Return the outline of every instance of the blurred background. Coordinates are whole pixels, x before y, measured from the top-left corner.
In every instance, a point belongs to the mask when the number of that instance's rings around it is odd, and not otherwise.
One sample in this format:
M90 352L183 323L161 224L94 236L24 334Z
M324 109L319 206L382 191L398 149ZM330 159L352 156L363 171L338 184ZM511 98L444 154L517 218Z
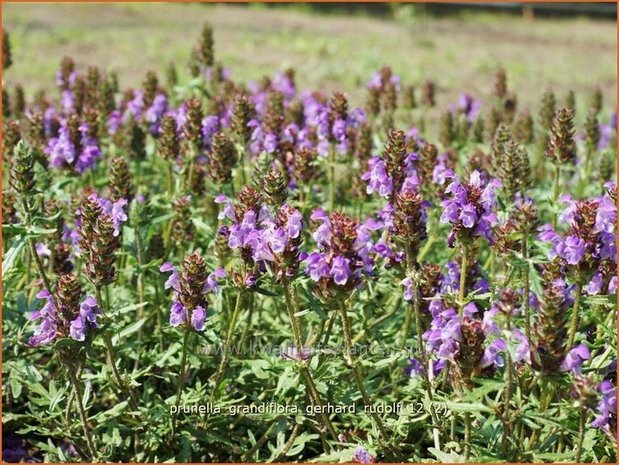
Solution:
M4 77L11 84L20 82L30 95L40 88L54 88L54 74L63 55L74 57L80 69L93 65L117 71L122 86L139 86L147 70L152 69L163 75L168 64L174 61L180 74L187 75L186 64L204 21L211 21L215 32L216 59L224 64L236 79L249 80L293 66L296 70L299 88L342 89L357 106L363 103L363 86L374 71L387 64L407 83L420 84L426 79L433 79L438 86L437 101L439 107L455 101L460 93L466 91L483 98L492 92L495 70L501 65L508 71L509 87L518 93L521 108L536 110L540 94L551 86L560 97L570 89L577 92L577 102L586 102L595 86L603 91L607 110L616 103L616 4L455 4L289 4L267 5L126 3L104 4L32 4L4 3L3 7L3 25L11 34L14 64Z

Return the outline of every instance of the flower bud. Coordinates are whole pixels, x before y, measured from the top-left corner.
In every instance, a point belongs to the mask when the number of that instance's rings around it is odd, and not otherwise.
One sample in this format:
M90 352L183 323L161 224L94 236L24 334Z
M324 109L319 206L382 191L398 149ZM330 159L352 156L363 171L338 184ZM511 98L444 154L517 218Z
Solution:
M427 80L424 84L422 88L422 97L421 101L424 106L429 107L434 107L436 103L435 102L435 85L433 81Z
M574 133L573 112L565 108L561 108L555 115L552 125L550 135L546 149L545 155L556 165L562 165L570 162L574 162L576 158L576 148L574 138Z
M3 32L2 47L3 51L2 64L3 70L7 70L11 66L13 62L12 58L10 38L8 33L5 29Z
M116 157L111 160L110 165L110 175L109 182L110 196L113 201L124 199L129 203L130 203L134 196L134 187L132 184L132 178L128 163L123 157Z
M239 144L244 145L250 141L252 132L251 128L248 125L253 113L252 108L246 96L244 95L239 95L234 101L231 125L231 130Z
M180 153L180 143L177 131L176 121L172 115L166 115L162 117L159 132L159 136L157 140L157 153L163 158L169 160L176 160Z
M236 148L234 144L227 136L222 133L218 133L213 136L212 144L212 148L209 161L209 174L211 178L217 185L221 186L230 182L232 178L232 170L236 163L238 156Z

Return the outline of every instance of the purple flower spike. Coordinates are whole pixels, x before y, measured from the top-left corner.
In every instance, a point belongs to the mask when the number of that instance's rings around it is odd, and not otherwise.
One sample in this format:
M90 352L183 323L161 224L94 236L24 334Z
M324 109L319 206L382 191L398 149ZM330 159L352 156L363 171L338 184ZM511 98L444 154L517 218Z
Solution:
M494 210L496 199L495 191L501 184L496 180L492 180L484 186L480 173L476 170L471 173L468 184L463 184L456 178L448 185L445 192L449 197L442 202L443 212L440 219L441 223L449 223L453 226L448 238L448 246L453 248L457 234L470 237L484 237L491 242L491 227L497 223L497 219Z

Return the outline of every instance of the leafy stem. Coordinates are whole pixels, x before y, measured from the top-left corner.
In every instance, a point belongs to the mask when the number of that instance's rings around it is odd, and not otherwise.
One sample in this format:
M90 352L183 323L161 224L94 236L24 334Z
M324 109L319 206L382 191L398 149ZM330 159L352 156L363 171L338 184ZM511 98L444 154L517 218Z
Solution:
M340 298L339 303L339 311L342 322L346 352L346 360L352 370L355 380L365 406L370 410L370 414L379 430L382 439L386 442L388 441L388 433L380 417L372 408L372 402L365 388L361 371L354 354L351 333L350 321L349 321L346 309L346 304L344 300Z
M568 335L567 348L571 348L573 345L577 329L578 329L580 318L580 305L582 293L582 282L577 282L575 289L575 296L571 319L570 324Z
M284 278L283 284L287 309L291 323L297 351L301 373L312 400L312 403L320 408L320 416L322 420L324 428L329 431L330 434L337 443L338 439L337 434L332 424L328 415L324 412L323 403L314 381L311 373L303 357L303 350L302 337L300 327L300 323L296 314L298 310L295 303L297 301L292 296L290 281Z
M216 398L220 382L227 364L231 347L232 339L236 325L241 309L241 305L244 294L244 291L240 290L239 291L236 298L236 302L228 328L226 339L225 337L222 357L217 371L215 374L213 390L208 403L212 403Z
M188 347L189 337L191 333L190 328L184 328L183 348L182 349L181 363L179 371L179 376L177 384L177 388L175 406L172 422L171 438L174 438L176 431L180 401L184 384L186 370L186 366L188 353Z
M67 366L67 372L73 389L74 397L75 397L82 426L87 445L92 461L95 462L99 459L94 445L91 431L88 425L87 419L79 386L79 382L74 371L71 367Z

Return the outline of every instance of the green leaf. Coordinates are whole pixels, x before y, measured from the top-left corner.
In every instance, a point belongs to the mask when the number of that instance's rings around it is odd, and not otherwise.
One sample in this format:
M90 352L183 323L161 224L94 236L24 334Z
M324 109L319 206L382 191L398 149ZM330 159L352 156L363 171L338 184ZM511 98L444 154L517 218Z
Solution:
M117 334L112 337L112 342L114 345L118 344L120 339L128 336L136 332L143 326L147 319L143 318L126 327Z
M448 409L454 412L482 412L491 413L494 411L489 407L480 403L464 403L449 401L444 401Z
M26 239L22 236L19 236L11 247L4 256L2 266L2 278L4 279L5 277L14 266L17 259L21 253L26 243Z
M448 453L437 449L433 447L427 449L433 455L442 463L464 463L464 457L461 455L454 452Z

